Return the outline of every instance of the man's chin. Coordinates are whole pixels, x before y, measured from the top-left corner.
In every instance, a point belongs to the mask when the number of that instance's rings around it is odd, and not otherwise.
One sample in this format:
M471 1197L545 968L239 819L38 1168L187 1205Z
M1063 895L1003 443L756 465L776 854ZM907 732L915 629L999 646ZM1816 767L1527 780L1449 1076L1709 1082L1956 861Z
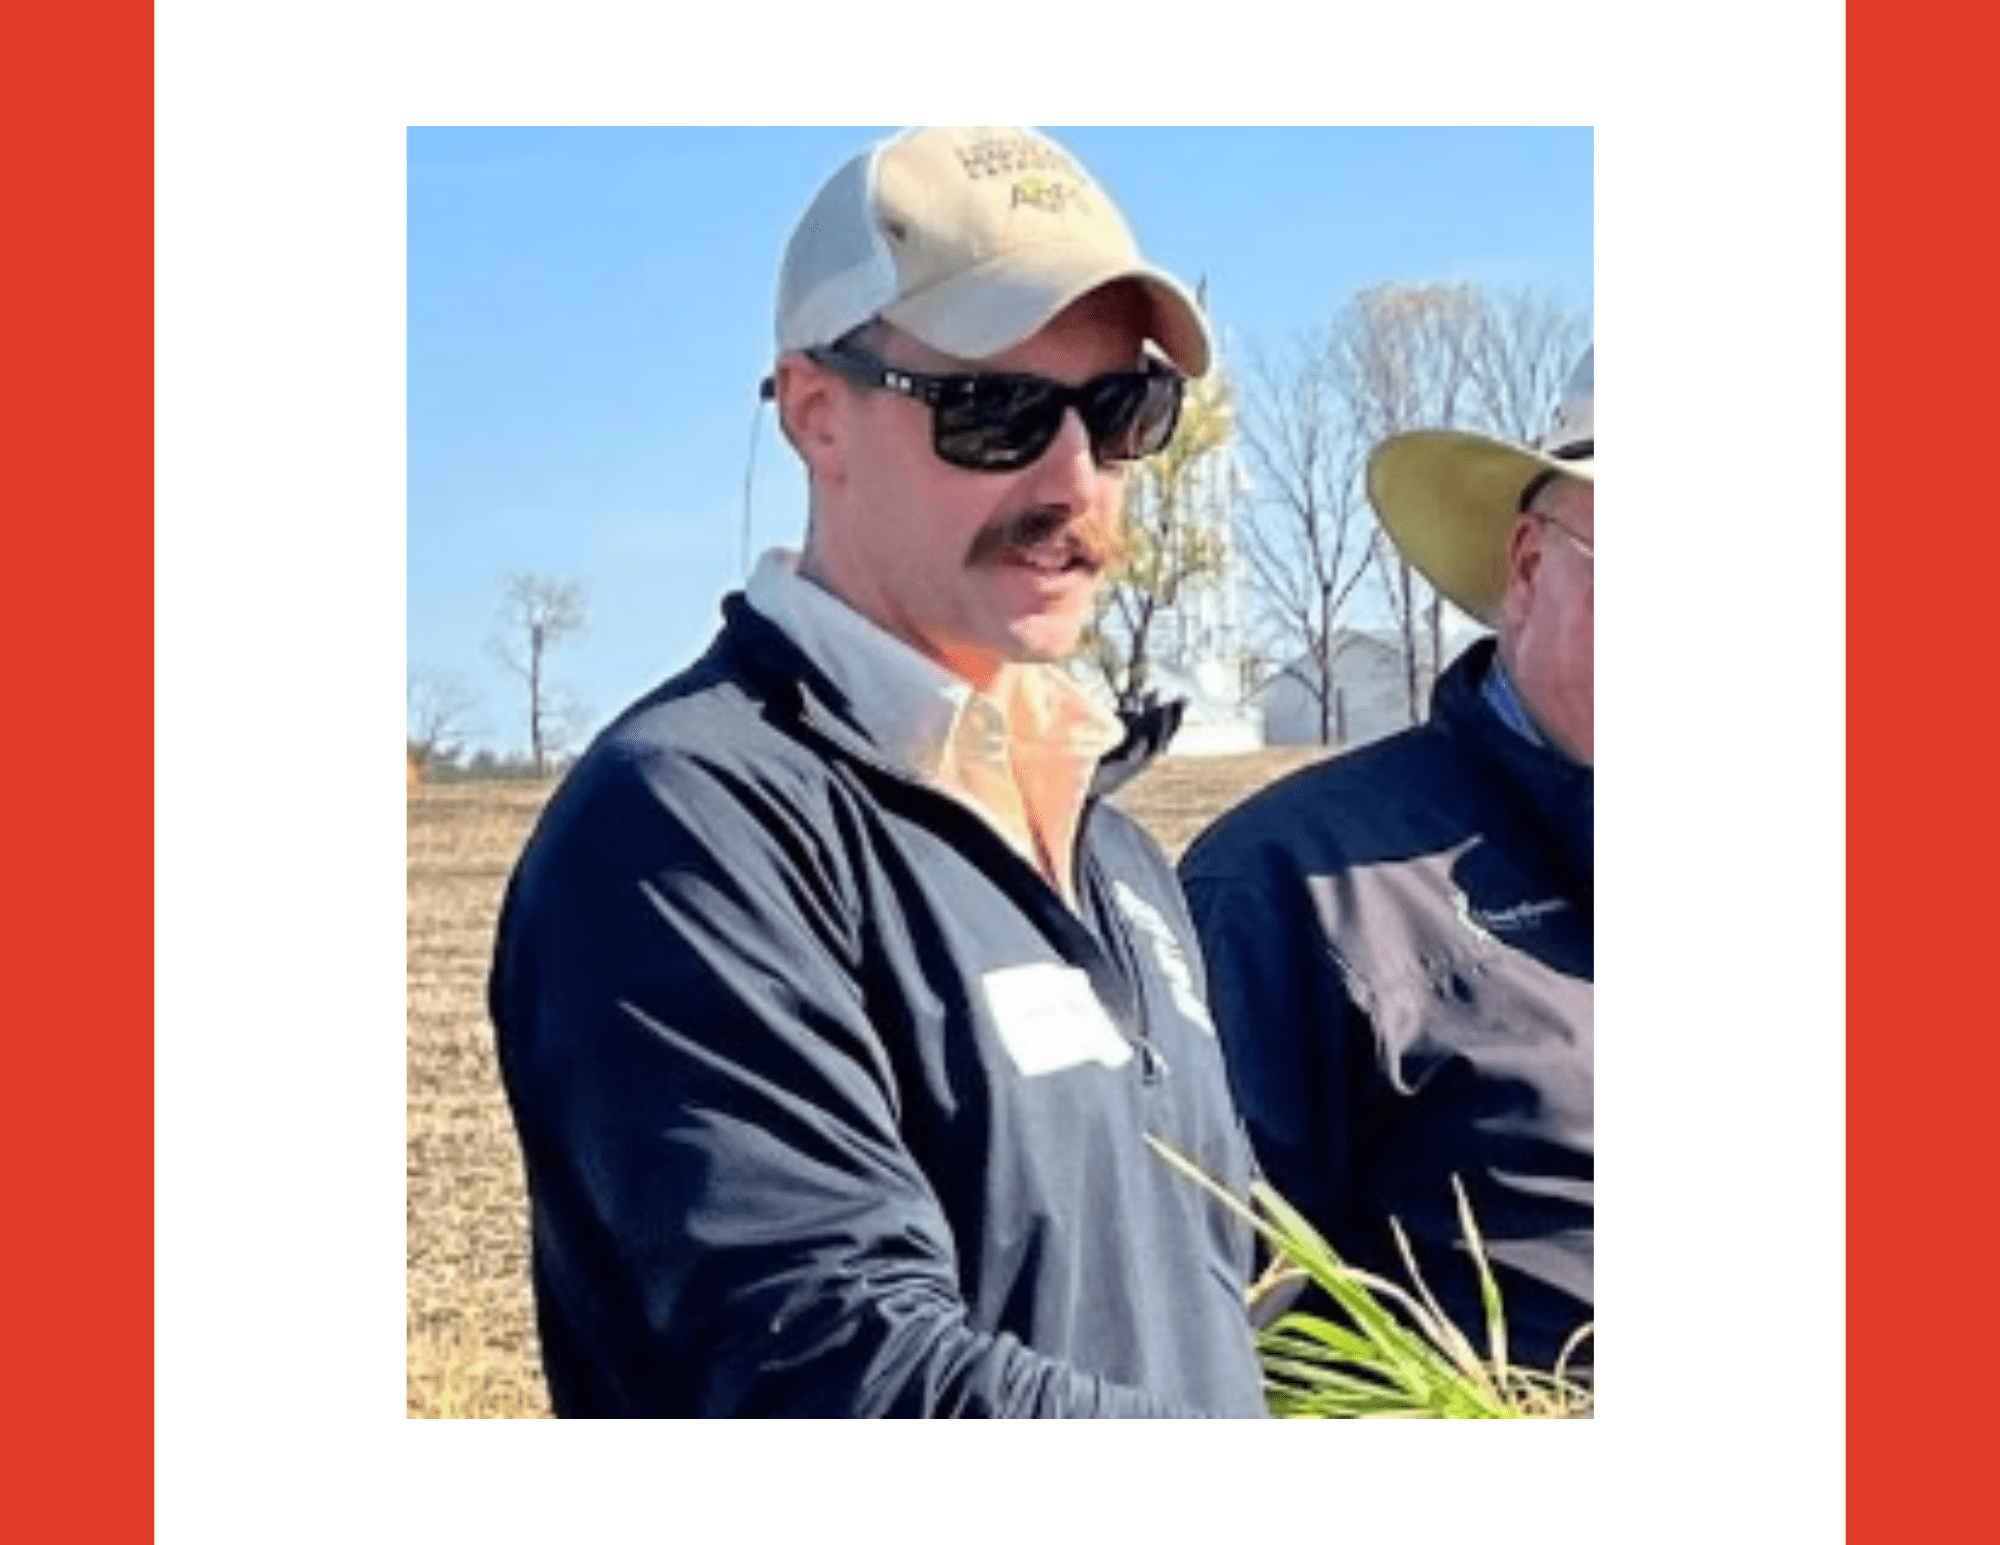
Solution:
M1020 619L1009 631L1015 662L1020 663L1054 664L1067 660L1077 653L1083 638L1085 620L1082 616L1041 614Z

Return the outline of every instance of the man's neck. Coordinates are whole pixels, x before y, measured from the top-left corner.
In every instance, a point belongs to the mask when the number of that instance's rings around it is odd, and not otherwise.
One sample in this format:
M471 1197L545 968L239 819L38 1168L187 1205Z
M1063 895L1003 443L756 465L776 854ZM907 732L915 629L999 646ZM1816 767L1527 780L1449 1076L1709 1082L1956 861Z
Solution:
M1500 720L1529 743L1551 751L1568 761L1584 765L1546 731L1533 713L1507 668L1503 654L1496 651L1492 664L1481 687L1481 695Z
M747 587L751 604L790 635L839 684L862 727L887 755L921 779L971 804L1066 897L1075 898L1071 858L1082 809L1099 759L1122 739L1123 726L1055 667L1000 663L984 690L869 619L822 582L814 582L792 555L778 551L767 555Z

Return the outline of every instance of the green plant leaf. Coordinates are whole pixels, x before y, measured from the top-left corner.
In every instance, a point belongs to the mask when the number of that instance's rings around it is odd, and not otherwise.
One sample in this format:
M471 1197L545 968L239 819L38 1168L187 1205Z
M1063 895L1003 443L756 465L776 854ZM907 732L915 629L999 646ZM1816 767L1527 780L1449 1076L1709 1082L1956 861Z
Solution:
M1424 1281L1400 1222L1389 1221L1412 1285L1410 1289L1348 1264L1294 1207L1264 1180L1254 1181L1247 1198L1237 1197L1167 1145L1147 1138L1160 1159L1250 1226L1272 1252L1274 1265L1246 1292L1246 1312L1301 1275L1324 1295L1332 1315L1294 1309L1279 1316L1255 1337L1272 1415L1305 1419L1542 1419L1587 1416L1591 1410L1591 1390L1568 1377L1569 1358L1593 1332L1587 1324L1569 1339L1554 1371L1518 1369L1510 1364L1502 1296L1464 1188L1454 1176L1453 1185L1464 1244L1478 1272L1488 1347L1483 1356L1441 1307Z

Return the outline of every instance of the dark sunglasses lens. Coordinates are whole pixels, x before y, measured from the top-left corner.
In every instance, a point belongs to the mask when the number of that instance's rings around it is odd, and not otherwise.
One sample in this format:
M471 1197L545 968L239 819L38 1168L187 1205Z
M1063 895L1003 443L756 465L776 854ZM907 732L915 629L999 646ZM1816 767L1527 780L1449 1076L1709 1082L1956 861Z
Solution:
M1072 394L1051 382L1030 376L994 375L962 378L934 409L934 443L939 457L957 466L982 471L1012 471L1031 465L1045 453L1059 431ZM1177 375L1126 373L1101 377L1082 388L1076 402L1096 458L1101 464L1135 460L1157 453L1171 440L1180 413L1184 383Z
M949 463L976 470L1005 471L1027 466L1043 455L1059 428L1064 407L1059 390L1050 383L1025 376L992 375L964 378L949 397L936 405L934 441L938 455Z
M1181 409L1183 384L1179 377L1161 374L1128 374L1104 377L1090 384L1082 409L1096 457L1102 463L1132 461L1156 454L1171 440Z

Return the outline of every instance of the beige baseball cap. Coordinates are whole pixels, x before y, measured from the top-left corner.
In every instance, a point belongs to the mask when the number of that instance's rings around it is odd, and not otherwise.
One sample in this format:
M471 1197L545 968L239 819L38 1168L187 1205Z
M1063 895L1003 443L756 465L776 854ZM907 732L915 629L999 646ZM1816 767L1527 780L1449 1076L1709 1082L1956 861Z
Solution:
M1497 626L1505 593L1508 547L1527 490L1551 474L1594 483L1594 347L1585 351L1567 379L1546 435L1525 447L1478 434L1444 430L1415 431L1386 438L1371 454L1367 471L1368 494L1384 526L1407 562L1460 610L1489 626Z
M852 158L833 174L804 213L787 246L778 287L775 340L780 353L827 345L878 316L940 352L972 360L991 358L1030 337L1072 302L1112 282L1133 280L1151 301L1150 339L1183 373L1205 375L1212 355L1209 332L1196 300L1178 280L1142 259L1130 230L1106 191L1070 153L1035 129L1018 127L928 127L904 130Z

